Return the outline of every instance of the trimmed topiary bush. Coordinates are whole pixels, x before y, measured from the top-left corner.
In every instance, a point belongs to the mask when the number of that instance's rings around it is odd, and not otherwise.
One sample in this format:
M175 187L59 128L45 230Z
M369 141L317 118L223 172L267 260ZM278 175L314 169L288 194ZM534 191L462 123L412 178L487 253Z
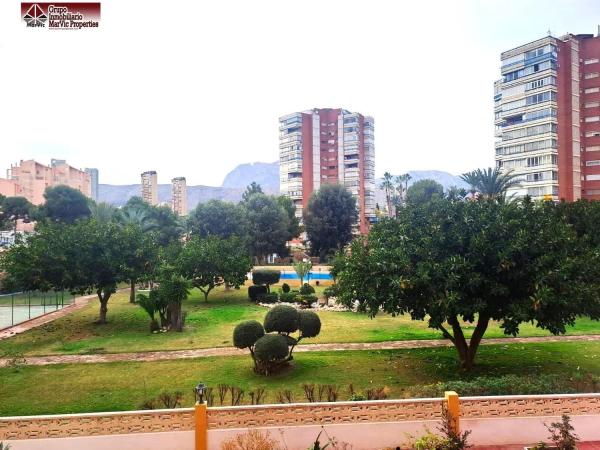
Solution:
M279 294L279 301L288 303L292 303L296 301L296 298L298 294L293 292L283 292Z
M257 340L254 346L254 354L257 370L268 375L273 369L287 360L289 353L288 343L286 336L278 334L267 334Z
M303 306L309 307L314 303L318 301L318 297L315 295L300 295L299 298L300 304L301 302Z
M267 292L270 292L270 285L278 283L280 279L281 274L279 270L267 269L256 269L252 271L252 279L254 285L265 285L267 289Z
M310 285L308 283L304 283L300 288L300 294L305 295L315 294L315 289Z
M321 322L319 316L315 312L311 311L299 311L299 324L300 338L309 338L316 337L320 333L321 327Z
M279 297L277 293L271 292L273 293L262 294L264 295L259 296L259 301L263 303L276 303L279 299Z
M278 305L270 310L265 317L264 326L266 332L276 332L282 334L287 334L292 333L298 330L299 320L299 313L295 308L287 305Z
M267 287L262 285L255 285L253 286L249 286L248 289L248 295L251 300L255 302L259 301L259 296L267 294Z
M325 298L329 299L333 297L337 297L338 295L338 290L336 285L335 284L328 287L327 287L323 290L323 294Z
M289 284L288 284L284 282L281 287L283 293L288 293L290 292L290 288Z
M261 323L255 320L240 322L235 328L233 334L233 340L234 346L241 349L246 348L252 348L258 340L266 334Z

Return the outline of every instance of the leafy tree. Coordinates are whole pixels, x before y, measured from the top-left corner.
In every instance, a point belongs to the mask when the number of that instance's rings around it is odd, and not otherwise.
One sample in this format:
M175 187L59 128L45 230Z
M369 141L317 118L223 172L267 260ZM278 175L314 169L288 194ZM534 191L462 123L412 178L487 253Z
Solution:
M158 321L154 318L159 309L158 306L158 290L153 288L148 295L139 293L137 296L137 303L149 316L151 320L150 325L150 332L154 332L159 330L160 328Z
M239 288L246 280L246 276L252 267L251 261L241 240L236 237L225 239L217 237L200 238L195 236L184 246L178 258L176 266L183 276L191 281L194 287L198 288L204 295L206 301L211 290L218 286L225 284Z
M126 207L118 211L119 213L117 217L119 222L124 225L134 226L138 228L143 232L146 233L157 230L158 226L155 220L151 216L151 209L135 207Z
M517 336L521 322L531 322L555 334L564 333L567 325L572 325L580 314L596 320L600 318L600 268L599 251L589 247L559 215L554 203L536 204L529 201L511 203L483 200L466 202L435 198L431 202L409 204L399 212L398 220L383 220L372 228L368 240L355 240L348 255L340 256L335 262L333 272L336 279L339 300L348 305L358 300L360 309L374 315L380 310L393 314L409 314L413 320L428 320L429 327L439 330L457 349L462 368L469 370L473 367L477 350L491 320L498 321L506 334ZM464 323L476 323L469 343L466 338L463 327Z
M96 292L100 303L98 323L102 324L106 323L107 305L112 294L116 292L117 284L127 279L126 264L126 243L127 237L121 228L113 223L104 224L89 220L66 224L50 222L38 225L36 232L24 242L18 242L2 255L0 265L7 275L10 284L25 290L67 290L80 294Z
M1 204L2 210L2 218L4 222L11 222L14 230L16 234L18 220L22 220L28 222L33 214L35 213L35 207L24 197L14 196L16 197L5 197Z
M186 278L173 272L169 276L165 276L160 279L160 285L158 289L159 296L166 300L168 305L167 310L167 318L169 330L181 332L183 328L182 302L188 298L190 292L191 284Z
M323 258L327 258L350 242L352 238L352 228L358 220L358 214L355 199L350 192L341 185L333 184L324 185L310 197L304 219L305 227L310 246L311 254Z
M470 185L473 191L484 198L489 199L504 199L506 195L507 190L520 184L516 174L510 172L501 172L499 168L495 167L494 169L490 168L486 169L478 169L461 175L461 179Z
M122 226L122 230L125 239L124 242L123 253L125 257L125 265L124 270L127 275L130 285L130 303L135 303L135 289L136 283L141 280L149 281L154 274L159 262L159 248L156 241L156 234L149 232L145 233L141 227L134 224Z
M394 201L397 208L403 205L406 201L406 194L408 190L408 184L412 177L409 173L405 173L394 178L396 189L397 194Z
M312 268L312 261L300 261L293 265L295 271L300 281L301 287L304 283L304 278L308 279L310 275L310 271Z
M245 208L249 226L249 245L252 255L260 262L264 262L268 254L277 253L282 254L286 252L285 245L288 239L289 233L289 215L274 197L259 193L255 193L249 197L243 204Z
M217 236L223 238L228 238L234 236L245 238L248 232L248 224L244 208L242 206L231 203L218 200L211 200L205 203L198 204L196 208L189 213L187 220L187 228L192 236L208 237L209 236Z
M184 227L179 217L167 206L154 206L145 202L139 197L131 197L122 210L120 221L123 223L139 223L145 231L152 231L156 232L156 238L158 245L165 246L180 239L183 235Z
M289 220L288 233L287 241L289 241L293 239L298 237L302 232L302 228L299 220L296 216L296 209L294 205L292 200L286 196L282 195L277 197L277 201L282 208L287 212Z
M242 195L242 200L243 202L247 202L250 198L252 196L256 194L262 194L264 193L260 185L254 181L249 185L247 186L246 190Z
M434 180L428 179L424 179L415 182L406 190L406 203L413 204L428 202L435 198L439 198L443 197L443 186Z
M40 216L48 220L56 222L73 223L80 219L86 219L91 216L90 201L82 192L78 190L65 185L60 185L47 188L44 193L45 202L40 208Z

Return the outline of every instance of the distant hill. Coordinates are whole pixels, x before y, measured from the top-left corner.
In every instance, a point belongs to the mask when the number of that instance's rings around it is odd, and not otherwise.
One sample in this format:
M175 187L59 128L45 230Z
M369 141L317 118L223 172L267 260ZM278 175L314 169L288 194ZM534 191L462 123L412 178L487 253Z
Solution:
M229 188L244 188L254 181L260 184L264 191L275 192L279 192L279 162L270 163L254 162L256 163L240 164L225 176L222 187Z
M279 163L266 163L256 162L247 164L240 164L225 176L222 187L218 187L198 185L194 186L188 186L188 208L193 209L199 203L203 203L212 199L234 202L240 201L245 188L253 181L258 182L266 193L275 194L279 193ZM99 184L99 201L109 203L115 206L123 206L129 198L140 195L141 189L139 184L127 185L119 185ZM443 185L445 189L454 186L467 188L468 186L459 177L443 171L428 170L408 171L412 178L409 184L422 179L432 179ZM171 193L171 184L159 184L158 189L159 202L170 203ZM383 191L376 189L376 200L380 205L386 200ZM381 184L381 179L376 180L377 186Z

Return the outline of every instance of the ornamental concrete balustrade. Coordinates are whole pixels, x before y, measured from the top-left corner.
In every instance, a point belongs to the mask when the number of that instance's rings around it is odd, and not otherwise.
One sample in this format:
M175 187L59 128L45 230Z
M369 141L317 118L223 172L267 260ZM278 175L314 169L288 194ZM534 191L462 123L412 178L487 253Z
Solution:
M570 415L576 432L582 441L600 441L600 394L470 397L460 398L450 391L445 398L322 403L267 405L207 408L203 403L193 408L125 412L0 418L0 440L12 444L12 450L130 449L193 450L220 450L222 442L250 429L257 429L267 432L289 450L307 449L322 429L329 436L352 445L353 450L395 447L407 443L409 436L418 437L427 430L436 431L441 417L442 406L445 402L456 427L461 430L472 430L468 440L471 445L495 445L532 444L547 440L548 432L544 425L559 419L562 414Z

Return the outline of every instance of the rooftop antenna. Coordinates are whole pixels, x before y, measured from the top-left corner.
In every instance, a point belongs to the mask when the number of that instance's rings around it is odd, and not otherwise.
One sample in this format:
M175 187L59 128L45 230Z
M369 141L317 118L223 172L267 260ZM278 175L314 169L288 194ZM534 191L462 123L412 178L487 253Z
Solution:
M552 36L552 33L550 29L547 30L547 35L550 36ZM600 30L600 25L599 28Z
M600 37L600 24L598 24L598 28L597 37Z

